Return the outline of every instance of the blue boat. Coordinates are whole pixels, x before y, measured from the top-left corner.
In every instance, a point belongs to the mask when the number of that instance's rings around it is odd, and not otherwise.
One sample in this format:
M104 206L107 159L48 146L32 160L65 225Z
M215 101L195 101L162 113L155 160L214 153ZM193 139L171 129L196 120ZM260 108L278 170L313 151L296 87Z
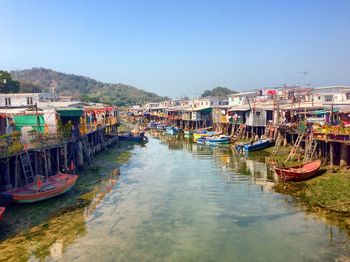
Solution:
M147 142L148 140L147 136L144 135L144 133L142 133L138 136L133 135L130 133L125 135L120 135L118 136L119 140L123 141L127 141L142 142Z
M206 144L210 145L225 144L229 144L231 140L230 136L218 136L220 137L216 137L210 138L210 137L206 139Z
M243 151L248 152L261 150L270 146L273 144L273 141L269 139L262 139L264 140L259 140L256 142L248 144L244 144L243 147Z
M160 131L164 131L166 129L166 125L160 124L158 124L156 128L156 129Z
M225 144L229 144L230 142L230 136L222 136L224 135L217 137L203 137L205 136L196 139L196 142L199 144L209 145L213 146L214 145Z
M178 128L171 126L167 126L165 130L166 134L173 135L179 134L177 133L179 132Z

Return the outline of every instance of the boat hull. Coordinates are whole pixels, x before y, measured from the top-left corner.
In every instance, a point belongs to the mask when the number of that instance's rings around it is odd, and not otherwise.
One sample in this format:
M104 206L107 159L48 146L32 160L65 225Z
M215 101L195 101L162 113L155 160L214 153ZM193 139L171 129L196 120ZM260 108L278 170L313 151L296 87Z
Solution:
M256 151L264 149L272 145L272 141L267 139L268 140L261 140L252 144L245 144L243 147L243 151L248 152Z
M118 136L119 140L122 141L128 141L143 142L148 140L149 139L145 136Z
M177 128L173 127L168 127L165 129L165 133L169 135L177 135L179 131Z
M317 174L321 165L321 160L317 160L302 165L286 168L275 168L276 173L279 178L285 181L292 181L294 182L303 181L313 177Z
M218 140L212 141L213 140L208 140L206 143L209 145L225 144L229 144L230 142L230 140L226 140L227 139L223 140L220 141Z
M62 194L70 190L75 184L77 180L78 176L74 175L59 173L59 174L49 177L49 181L50 185L54 186L52 189L44 191L32 190L31 188L35 184L30 184L27 186L6 192L6 194L11 194L13 202L18 203L33 203L45 200Z
M0 220L1 220L4 213L6 209L5 207L0 207Z

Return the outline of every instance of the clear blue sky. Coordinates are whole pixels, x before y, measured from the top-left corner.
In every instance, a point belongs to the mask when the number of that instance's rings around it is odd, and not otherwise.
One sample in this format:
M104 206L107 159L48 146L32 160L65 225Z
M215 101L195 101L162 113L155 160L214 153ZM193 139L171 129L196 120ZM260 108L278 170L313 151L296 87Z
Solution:
M285 82L289 84L305 84L305 76L299 72L307 70L312 86L340 84L350 84L350 0L326 0L226 1L189 1L175 0L171 1L135 0L126 1L60 0L55 1L29 0L0 0L0 20L2 27L0 38L0 68L5 70L24 69L35 67L44 67L64 72L85 75L104 82L125 83L163 95L178 97L185 94L190 96L199 95L204 90L219 86L224 86L237 90L245 90L271 86L278 86Z

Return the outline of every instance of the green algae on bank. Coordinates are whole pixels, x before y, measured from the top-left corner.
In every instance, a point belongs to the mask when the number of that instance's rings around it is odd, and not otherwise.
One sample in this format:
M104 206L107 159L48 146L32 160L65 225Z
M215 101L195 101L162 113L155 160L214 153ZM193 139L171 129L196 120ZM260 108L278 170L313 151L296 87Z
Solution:
M342 227L350 231L350 172L344 170L334 173L324 168L320 170L320 175L316 177L303 182L277 183L274 188L278 192L291 195L295 197L297 203L305 205L308 210L316 212L323 215L337 224Z

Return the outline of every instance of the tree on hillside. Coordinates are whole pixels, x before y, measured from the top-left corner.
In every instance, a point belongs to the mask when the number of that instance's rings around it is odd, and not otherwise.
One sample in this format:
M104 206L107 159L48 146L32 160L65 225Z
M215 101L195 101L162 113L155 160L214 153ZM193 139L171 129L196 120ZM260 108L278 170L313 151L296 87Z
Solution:
M201 97L215 96L220 95L226 95L224 96L235 93L237 92L235 91L225 87L216 87L211 90L206 90L202 93Z
M20 84L18 81L14 81L11 76L7 71L1 71L0 69L0 93L18 93L20 90Z

